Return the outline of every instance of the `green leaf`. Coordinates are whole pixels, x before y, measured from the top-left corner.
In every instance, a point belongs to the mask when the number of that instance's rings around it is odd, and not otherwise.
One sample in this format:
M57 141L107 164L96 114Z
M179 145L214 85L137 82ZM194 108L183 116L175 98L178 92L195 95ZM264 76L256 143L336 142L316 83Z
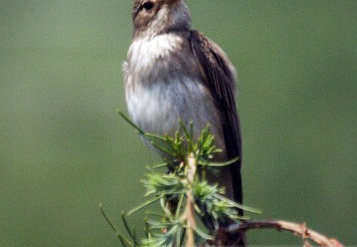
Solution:
M124 114L119 110L118 109L118 114L125 120L135 129L139 132L140 135L145 135L145 132L139 127L135 124Z
M210 162L206 164L207 166L212 167L222 167L230 165L233 163L237 162L239 160L238 156L237 158L224 162Z
M203 232L200 228L196 227L194 230L200 237L206 240L214 240L214 237L210 235Z
M214 196L220 200L228 202L228 203L237 208L241 209L245 211L254 213L261 214L262 212L261 210L246 206L243 205L235 202L224 197L218 194L214 194Z
M107 222L113 230L115 233L115 234L124 247L130 246L134 246L134 244L129 241L115 226L114 224L109 218L104 211L101 204L99 205L100 211L101 213Z
M155 198L151 200L147 201L144 203L136 207L128 212L128 216L129 216L138 211L151 204L161 199L160 198L160 197L156 198Z

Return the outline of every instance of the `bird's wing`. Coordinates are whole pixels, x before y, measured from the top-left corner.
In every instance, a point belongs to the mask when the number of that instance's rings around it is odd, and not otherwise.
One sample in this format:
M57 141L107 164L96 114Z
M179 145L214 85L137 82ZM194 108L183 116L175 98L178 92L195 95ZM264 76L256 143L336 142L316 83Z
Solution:
M221 123L224 134L226 152L229 159L239 158L239 160L231 165L230 164L231 170L233 176L232 180L233 186L234 200L239 203L242 203L242 185L240 169L242 158L242 148L240 128L238 115L235 102L235 84L236 82L234 69L224 52L213 42L204 37L203 35L196 31L192 30L189 37L189 41L192 51L199 63L202 75L209 90L222 117Z

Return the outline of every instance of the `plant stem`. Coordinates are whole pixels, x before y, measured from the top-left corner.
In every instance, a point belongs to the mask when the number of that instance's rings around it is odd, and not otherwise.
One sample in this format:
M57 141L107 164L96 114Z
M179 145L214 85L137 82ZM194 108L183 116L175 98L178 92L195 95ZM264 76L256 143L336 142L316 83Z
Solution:
M230 232L245 232L251 229L276 229L280 231L288 231L293 233L298 236L302 237L305 240L309 239L318 244L322 247L342 247L344 246L335 239L330 239L323 235L306 227L306 224L299 224L291 222L278 220L274 221L275 220L261 220L257 221L247 221L240 225L235 229L231 229Z
M193 182L195 177L197 164L194 156L191 152L188 157L187 162L186 173L188 182L188 186L190 186L190 187L187 193L187 198L184 216L186 221L187 228L186 231L186 235L187 239L186 246L191 247L195 247L195 243L194 232L196 225L194 214L193 200L192 191L192 186L191 186Z

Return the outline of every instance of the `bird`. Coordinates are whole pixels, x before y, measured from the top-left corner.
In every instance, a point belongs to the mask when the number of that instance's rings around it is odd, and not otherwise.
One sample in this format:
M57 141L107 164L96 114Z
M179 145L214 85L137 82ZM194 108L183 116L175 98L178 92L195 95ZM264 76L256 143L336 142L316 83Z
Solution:
M214 42L206 37L202 33L191 28L191 15L185 0L135 0L133 5L132 14L134 29L132 42L128 49L127 58L123 65L125 96L129 115L133 122L146 132L172 136L179 127L179 120L186 124L192 121L194 135L198 136L202 130L209 124L211 133L215 136L216 145L223 150L217 159L221 161L231 160L239 157L236 161L228 166L220 168L219 176L208 176L208 180L226 188L226 197L242 205L243 199L241 171L242 157L242 143L240 125L235 98L236 92L236 70L223 50ZM243 239L238 246L244 246ZM240 209L239 214L244 215Z

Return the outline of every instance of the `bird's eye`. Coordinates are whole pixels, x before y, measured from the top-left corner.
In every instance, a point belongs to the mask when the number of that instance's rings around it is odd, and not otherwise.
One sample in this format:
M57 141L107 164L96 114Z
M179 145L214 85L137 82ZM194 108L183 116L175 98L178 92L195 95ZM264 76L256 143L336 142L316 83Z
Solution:
M146 10L150 10L154 7L154 3L150 1L146 2L142 5L142 8Z

